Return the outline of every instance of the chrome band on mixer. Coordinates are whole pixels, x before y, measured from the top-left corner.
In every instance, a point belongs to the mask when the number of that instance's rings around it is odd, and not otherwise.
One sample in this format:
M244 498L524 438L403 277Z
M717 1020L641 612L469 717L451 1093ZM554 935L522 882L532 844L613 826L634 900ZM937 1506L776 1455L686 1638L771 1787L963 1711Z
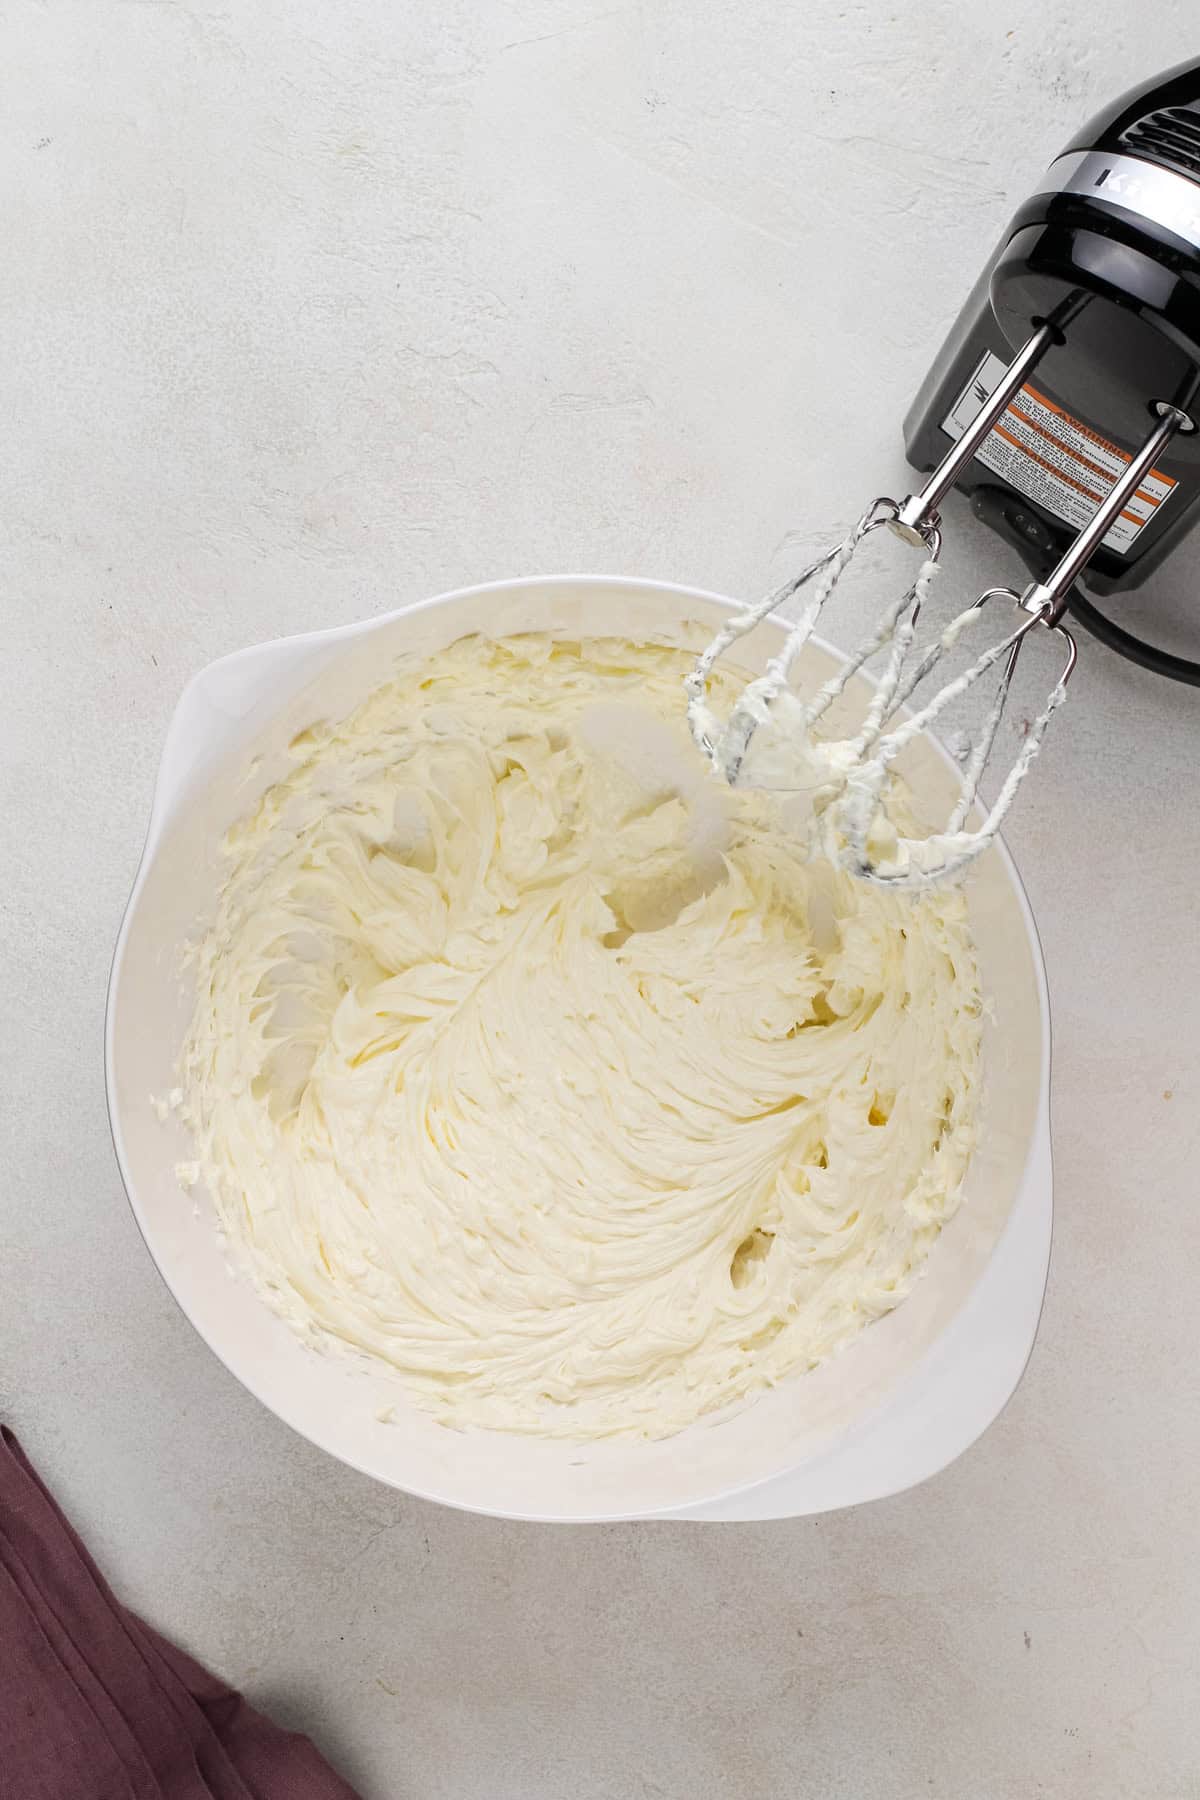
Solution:
M1066 153L1050 165L1038 194L1083 194L1158 225L1200 249L1200 189L1194 181L1131 156L1113 155L1098 150Z

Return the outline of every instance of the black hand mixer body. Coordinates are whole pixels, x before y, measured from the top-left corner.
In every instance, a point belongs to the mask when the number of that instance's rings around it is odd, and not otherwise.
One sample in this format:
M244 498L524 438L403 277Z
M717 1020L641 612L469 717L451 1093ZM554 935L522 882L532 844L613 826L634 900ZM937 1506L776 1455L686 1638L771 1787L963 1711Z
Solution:
M1063 564L1084 525L1169 414L1174 428L1159 437L1152 465L1109 528L1083 559L1088 587L1103 595L1138 585L1200 517L1200 316L1200 62L1191 62L1123 97L1088 125L1052 164L1036 193L1018 210L937 357L905 421L905 446L912 465L924 471L944 463L948 448L995 403L995 423L954 481L972 496L977 514L1017 547L1036 578ZM1065 604L1113 647L1176 678L1200 681L1200 667L1145 645L1105 618L1072 585ZM1005 404L1004 375L1024 353L1024 380Z

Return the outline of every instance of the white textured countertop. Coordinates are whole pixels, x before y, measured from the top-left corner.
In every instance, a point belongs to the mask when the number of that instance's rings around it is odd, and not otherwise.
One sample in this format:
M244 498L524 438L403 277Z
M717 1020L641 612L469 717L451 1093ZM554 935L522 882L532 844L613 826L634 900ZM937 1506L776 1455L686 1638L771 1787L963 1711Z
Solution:
M1056 1244L1044 1327L1026 1380L1000 1421L960 1463L921 1490L853 1513L780 1525L540 1529L456 1516L376 1487L297 1440L234 1383L177 1311L144 1252L115 1173L104 1109L100 1034L109 955L138 854L163 727L186 677L227 649L503 574L594 567L753 593L845 526L861 501L902 481L898 421L1011 205L1090 110L1188 51L1191 0L1141 9L1053 0L598 5L578 0L193 0L11 0L0 36L0 361L4 816L0 1404L124 1596L279 1714L310 1729L371 1800L1033 1800L1194 1800L1200 1792L1200 1449L1196 1297L1200 1260L1200 701L1087 644L1077 686L1009 831L1046 943L1055 1017ZM1129 610L1200 627L1198 538ZM966 587L1017 572L957 505L951 564Z

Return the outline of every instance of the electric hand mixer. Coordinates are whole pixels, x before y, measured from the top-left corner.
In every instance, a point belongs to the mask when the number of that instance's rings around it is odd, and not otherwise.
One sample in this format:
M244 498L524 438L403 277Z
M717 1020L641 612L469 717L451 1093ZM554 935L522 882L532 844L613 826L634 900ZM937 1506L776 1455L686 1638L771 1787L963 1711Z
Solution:
M1015 215L949 335L904 425L908 460L929 474L921 490L902 499L874 499L845 538L776 591L732 619L698 660L685 682L692 735L719 775L736 783L759 727L782 716L806 779L821 792L820 831L827 852L851 872L892 887L913 888L953 878L994 839L1063 699L1078 653L1064 616L1070 611L1115 648L1174 678L1200 684L1200 666L1156 650L1108 621L1075 587L1082 575L1100 593L1137 586L1194 522L1200 486L1200 62L1190 62L1125 96L1077 135ZM915 577L839 674L805 702L789 692L789 674L843 573L865 539L884 527L925 555ZM992 670L999 668L998 691L964 760L959 796L946 829L924 838L903 835L888 815L889 776L905 745ZM1034 577L1025 588L991 587L923 649L916 640L919 615L942 554L942 503L955 485L971 493L976 513L1019 548ZM1033 631L1052 633L1064 653L1057 681L983 819L968 828L982 774L992 753L1019 653ZM721 720L707 698L714 665L737 639L797 594L805 603L781 651ZM835 742L818 740L814 729L855 673L885 649L888 656L857 734ZM929 699L916 698L930 674L998 603L1015 607L1015 624Z

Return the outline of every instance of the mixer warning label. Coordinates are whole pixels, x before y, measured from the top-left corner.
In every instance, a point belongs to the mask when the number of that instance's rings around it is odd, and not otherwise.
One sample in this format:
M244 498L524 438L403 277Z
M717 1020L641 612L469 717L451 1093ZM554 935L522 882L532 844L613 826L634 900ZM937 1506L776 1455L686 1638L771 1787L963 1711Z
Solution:
M1077 529L1086 525L1131 460L1127 452L1074 419L1032 384L1025 384L976 455L979 461L1029 498ZM1103 545L1118 552L1127 550L1159 508L1169 500L1177 482L1156 469L1148 475L1106 535ZM1007 364L986 351L944 422L942 427L953 439L961 436L1004 375Z

